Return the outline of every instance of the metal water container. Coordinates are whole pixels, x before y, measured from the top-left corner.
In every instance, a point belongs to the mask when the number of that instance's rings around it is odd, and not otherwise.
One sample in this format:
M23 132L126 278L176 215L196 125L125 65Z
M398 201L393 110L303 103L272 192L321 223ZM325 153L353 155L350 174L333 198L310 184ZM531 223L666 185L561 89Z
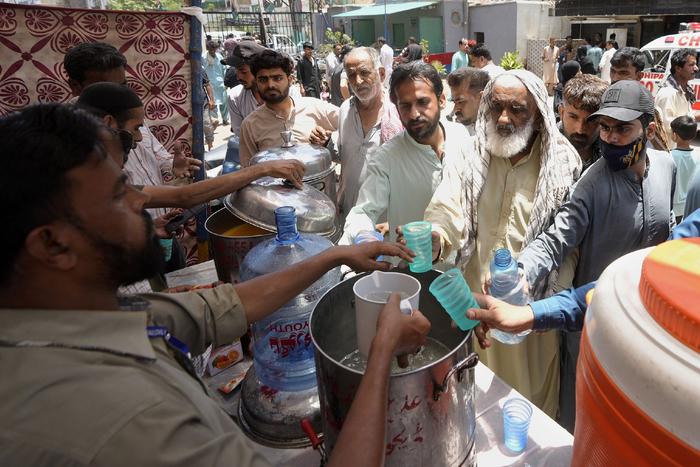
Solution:
M335 203L337 199L336 176L331 156L330 151L324 147L310 144L298 144L293 142L292 131L282 131L281 135L284 143L281 147L266 149L256 154L251 158L250 165L254 165L262 162L295 159L304 164L306 170L303 181L324 193Z
M253 324L254 352L254 363L244 380L239 408L240 419L244 427L253 438L266 444L278 447L294 447L307 444L307 439L301 427L301 420L308 419L320 430L319 409L315 370L314 349L309 332L308 317L320 298L340 280L340 269L336 268L325 274L318 280L275 312ZM294 207L286 206L275 209L277 234L275 238L262 242L250 251L243 262L240 272L241 280L245 281L282 270L316 255L333 246L331 241L319 235L299 233L297 226L298 219Z
M449 316L429 291L429 286L440 273L434 270L419 274L402 271L414 276L421 282L420 309L432 324L429 336L450 350L443 357L407 372L390 375L387 421L385 465L389 467L422 466L472 466L474 461L475 441L474 368L478 362L478 355L472 351L472 330L466 333L451 325ZM357 349L353 285L363 274L346 280L333 287L319 302L309 319L312 339L316 349L316 371L321 408L321 418L326 451L332 451L359 387L363 373L341 363L347 355Z

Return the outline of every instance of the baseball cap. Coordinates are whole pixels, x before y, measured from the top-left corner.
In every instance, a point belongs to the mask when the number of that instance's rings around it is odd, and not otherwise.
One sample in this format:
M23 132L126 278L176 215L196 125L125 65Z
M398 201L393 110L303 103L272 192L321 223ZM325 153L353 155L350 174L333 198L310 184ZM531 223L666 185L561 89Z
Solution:
M304 42L303 45L303 47L304 49L309 48L314 49L314 47L312 43L308 42Z
M255 42L255 41L246 40L238 42L231 55L223 61L225 65L236 67L244 64L252 58L267 49L265 47Z
M654 115L654 106L653 99L649 91L640 82L631 80L625 80L617 82L609 87L602 96L602 103L598 111L589 116L587 120L591 120L601 116L607 116L617 120L629 122L638 118L644 114Z

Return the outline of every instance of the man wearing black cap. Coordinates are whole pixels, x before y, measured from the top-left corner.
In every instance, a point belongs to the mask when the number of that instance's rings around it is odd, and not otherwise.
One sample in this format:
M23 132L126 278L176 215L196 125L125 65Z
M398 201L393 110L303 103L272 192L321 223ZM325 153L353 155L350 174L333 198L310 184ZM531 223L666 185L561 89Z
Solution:
M226 60L226 64L235 68L237 77L240 83L232 89L228 91L227 96L232 133L239 137L241 123L245 117L259 107L264 102L257 89L254 75L251 73L249 63L252 58L266 48L253 41L241 41L234 49L232 55Z
M297 77L301 87L301 92L302 96L320 98L320 73L317 62L313 56L314 46L308 42L303 43L303 55L297 64Z
M569 199L559 210L552 224L523 251L518 259L524 270L531 290L538 290L551 271L557 270L569 254L578 248L579 258L573 283L575 288L597 279L606 267L616 259L630 252L658 244L666 239L674 223L672 204L675 181L675 165L667 153L652 149L647 143L656 130L653 99L648 91L636 81L627 80L614 83L603 95L601 108L587 118L599 122L602 157L588 169L574 187ZM560 423L572 432L575 421L575 370L580 334L563 334L560 400Z

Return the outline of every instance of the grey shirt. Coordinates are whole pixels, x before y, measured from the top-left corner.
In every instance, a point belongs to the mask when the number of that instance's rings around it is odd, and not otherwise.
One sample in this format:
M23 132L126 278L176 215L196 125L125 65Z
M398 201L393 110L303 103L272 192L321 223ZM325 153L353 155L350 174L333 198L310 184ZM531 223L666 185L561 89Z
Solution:
M242 122L247 116L259 107L259 105L252 91L244 88L244 87L241 83L227 92L228 105L231 128L232 133L239 136Z
M668 153L647 148L648 170L641 184L633 170L612 171L604 158L597 160L573 187L569 200L561 206L549 228L539 235L520 255L519 261L524 267L528 282L531 286L542 283L552 270L558 270L564 260L574 249L579 248L580 254L573 285L578 287L598 278L605 268L616 259L630 252L658 244L666 240L675 222L672 207L673 194L675 187L675 165Z
M696 170L690 181L687 194L685 208L684 217L686 217L693 213L695 210L700 209L700 169L696 169ZM676 215L680 215L682 213L675 213Z

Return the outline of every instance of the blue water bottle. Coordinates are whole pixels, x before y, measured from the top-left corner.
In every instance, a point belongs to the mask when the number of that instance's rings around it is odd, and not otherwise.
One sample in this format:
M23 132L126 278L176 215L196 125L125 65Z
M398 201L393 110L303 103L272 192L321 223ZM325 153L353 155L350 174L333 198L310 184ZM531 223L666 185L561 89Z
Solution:
M527 297L523 289L523 285L521 282L517 263L508 249L497 249L490 265L491 283L489 290L490 295L501 300L513 305L527 305ZM491 329L491 337L505 344L517 344L523 341L525 337L530 332L530 330L515 334L502 331L495 329Z
M222 168L221 175L222 175L234 172L240 170L240 165L237 164L233 162L227 161L223 163Z

